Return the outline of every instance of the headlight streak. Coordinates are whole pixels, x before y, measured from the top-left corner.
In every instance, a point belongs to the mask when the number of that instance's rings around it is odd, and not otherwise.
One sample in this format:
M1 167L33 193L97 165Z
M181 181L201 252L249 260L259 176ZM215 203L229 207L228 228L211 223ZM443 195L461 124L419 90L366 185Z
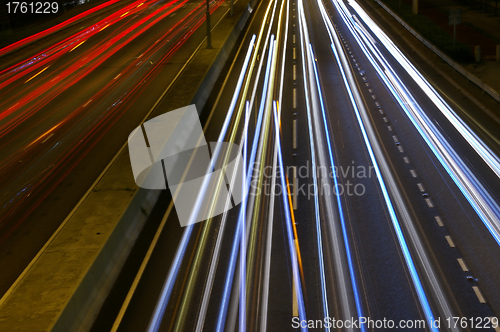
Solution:
M314 140L312 132L312 121L309 107L308 86L306 71L306 59L309 58L305 56L303 46L308 44L308 40L304 40L307 32L307 27L303 13L303 5L301 0L299 0L298 9L301 52L303 74L304 88L305 93L309 140L310 142L313 182L315 190L314 192L318 193L317 185L316 164L316 160L314 144ZM319 201L317 193L314 197L316 231L318 240L318 251L319 255L318 260L320 268L322 300L323 313L324 317L329 317L329 311L324 266L324 260L321 237L320 219L319 212ZM328 332L331 329L327 329Z
M240 240L240 295L239 306L239 332L246 332L246 258L246 236L245 229L247 224L246 219L246 208L247 198L245 194L248 186L247 184L246 171L248 136L248 125L250 113L248 100L246 104L245 125L244 132L242 136L243 144L243 163L242 194L243 199L241 203L239 219L241 218L242 225L241 229Z
M344 67L348 68L347 60L342 52L342 62L339 54L335 48L342 49L335 31L329 20L326 20L327 25L331 30L331 36L335 37L332 41L331 47L341 73L342 78L355 113L368 152L372 161L383 196L389 213L404 257L422 308L428 324L434 321L434 316L418 273L407 243L404 237L402 229L398 219L387 187L386 188L384 177L382 177L382 173L390 179L390 172L388 171L386 163L381 154L380 147L377 146L377 158L370 142L369 136L365 127L365 120L362 119L359 108L363 108L363 113L366 114L361 98L355 86L354 80L351 72L348 72L350 78L348 81ZM397 189L392 182L391 193L397 193ZM373 140L374 135L372 127L368 127L369 121L366 125L370 131ZM384 171L381 170L378 163L378 158L384 167ZM431 331L439 332L439 330L431 327ZM400 212L404 213L404 209L400 209ZM398 201L398 206L403 203ZM355 88L350 88L352 84Z
M349 4L353 7L364 22L374 33L388 50L403 67L428 97L472 147L483 159L496 175L500 178L500 160L463 121L433 88L432 86L395 45L390 39L371 19L355 1L349 0Z
M190 222L183 234L182 239L178 247L168 274L156 305L152 316L148 325L147 331L150 332L159 330L163 316L171 294L174 283L176 278L194 226L194 224ZM243 80L245 76L255 40L255 34L251 39L240 75L236 87L235 92L233 96L233 100L237 99ZM229 109L225 120L217 141L222 142L226 134L228 125L234 109L234 105L232 102L233 107ZM191 219L195 217L200 206L202 198L206 190L207 181L204 181L201 191L196 200L195 206L191 215ZM209 166L209 170L214 169L213 161L217 159L218 154L220 150L219 144L218 147L214 152Z
M230 292L232 286L235 267L236 264L237 252L240 241L241 232L240 227L245 227L242 224L242 220L238 219L238 223L235 237L233 241L228 269L226 275L219 312L215 331L219 332L223 332L225 324L229 300ZM264 83L264 87L260 110L259 108L258 120L252 144L252 148L250 158L249 165L253 165L256 157L263 117L264 109L264 105L266 97L267 89L271 68L271 64L274 41L274 36L271 36L269 43L269 51ZM251 179L254 167L250 167L247 171L246 179Z
M314 90L319 86L319 82L316 71L315 64L315 59L310 46L309 35L304 11L303 2L299 0L299 21L301 44L303 78L308 122L308 128L311 152L311 159L313 171L313 179L316 192L315 199L316 221L317 225L318 241L321 242L321 230L320 225L318 191L316 168L316 156L319 158L320 166L327 165L324 155L325 148L321 140L320 128L326 126L326 119L323 117L323 126L319 122L320 117L317 110L319 104L324 112L321 90ZM343 319L349 319L357 315L362 317L361 303L358 293L356 281L352 264L349 245L344 234L342 209L340 204L338 212L340 217L341 231L338 228L339 221L336 216L331 201L325 197L325 211L330 228L328 229L332 242L335 268L337 280L337 288L340 293L339 297ZM328 315L328 306L326 294L326 282L322 281L324 289L323 308L326 318ZM313 130L315 131L318 148L318 155L316 152ZM328 139L328 148L331 154L331 148L328 130L325 133ZM347 263L349 272L349 279L344 275L345 267ZM324 270L322 259L323 254L320 254L320 270ZM320 248L322 244L318 242L318 249L322 252ZM344 249L346 252L346 256L341 255ZM342 232L342 241L339 237L340 232ZM344 242L344 248L342 249L342 242ZM312 91L310 97L308 91Z
M500 208L497 202L455 151L427 115L420 107L392 67L383 56L374 43L365 42L385 70L381 69L375 60L363 46L364 51L387 86L414 125L447 172L472 206L496 242L500 245ZM367 26L372 30L387 49L415 81L428 97L485 162L497 176L500 176L500 160L454 112L428 82L414 67L388 37L375 24L356 2L349 2ZM366 33L359 33L363 38Z
M215 266L216 268L215 260L210 266L210 271L207 280L197 324L197 331L200 331L203 327L207 308L215 275ZM253 70L255 65L255 61L257 61L257 52L254 52L249 68L246 82L243 88L243 92L240 98L240 109L245 101L248 91ZM253 46L257 51L261 44L264 31L264 25L260 30L256 42ZM215 252L212 259L216 260L219 254L222 238L218 236ZM221 223L221 228L219 234L223 232L228 214L224 214ZM260 77L261 68L264 61L262 56L261 59L256 77ZM264 17L264 21L268 17L272 2L270 2L267 8ZM227 313L227 302L222 306L226 311L223 316L224 322L221 324L224 325ZM257 85L257 81L254 87L254 91L249 108L253 110L253 98ZM276 2L271 17L271 21L274 20L274 14L276 6ZM229 296L228 289L224 288L224 296ZM227 285L228 278L227 276L225 288L234 282L231 280ZM238 241L238 233L233 241ZM264 40L268 39L270 32L269 30L267 36ZM230 269L232 274L235 270L230 268ZM233 108L235 106L236 100L234 102ZM256 130L260 130L259 125ZM223 302L224 304L224 299L229 300L223 297ZM235 243L233 243L234 248Z
M273 113L276 141L278 148L278 158L279 164L281 185L283 189L281 191L283 200L287 234L290 254L290 258L292 263L292 267L294 286L296 290L298 303L299 317L301 321L307 321L304 304L300 279L297 258L297 253L295 249L293 236L292 223L289 212L291 211L288 203L287 192L284 188L286 188L285 178L285 174L282 157L279 127L278 116L276 106L276 101L273 104ZM308 331L308 328L301 325L301 331Z
M355 299L358 317L364 317L356 279L353 260L352 259L350 246L344 216L340 195L336 192L336 196L340 219L346 252L351 279L353 286L352 286ZM326 139L327 139L328 151L331 167L331 169L335 169L335 165L332 152L333 148L331 144L329 132L322 95L323 95L320 84L317 70L316 63L312 61L318 92L321 108ZM339 188L337 177L334 176L334 188ZM314 59L314 55L311 44L309 44L309 48L312 60ZM366 332L366 326L362 325L361 330ZM319 222L318 224L318 230L319 228Z
M258 89L257 90L258 84L258 80L255 80L253 89L252 94L250 100L250 108L253 109L256 94ZM256 77L260 77L260 76L264 61L260 60L257 72ZM277 5L277 1L274 2L273 10L272 12L270 21L273 22ZM272 2L270 2L263 21L267 21L267 16L269 12L270 6ZM264 40L268 40L270 35L271 31L272 30L268 29L267 34ZM264 30L262 29L259 34L259 42L262 38L263 32ZM263 58L264 50L262 50L261 60ZM258 46L261 43L257 43ZM260 111L256 114L260 114Z
M276 178L278 145L276 141L274 142L273 159L272 163L273 167L273 172L271 182L271 193L269 205L268 219L266 243L265 252L266 252L264 265L263 296L261 309L260 330L262 332L267 332L267 319L268 309L269 289L270 269L271 261L272 239L274 221L275 205L275 194ZM283 35L282 58L280 83L278 101L278 105L281 105L284 81L284 71L286 59L287 39L289 20L289 1L285 0L286 4L285 14L286 13L284 33L282 33L282 15L280 12L280 18L278 24L279 30L277 35L279 41L279 36ZM281 110L278 106L278 114L280 120L281 118Z

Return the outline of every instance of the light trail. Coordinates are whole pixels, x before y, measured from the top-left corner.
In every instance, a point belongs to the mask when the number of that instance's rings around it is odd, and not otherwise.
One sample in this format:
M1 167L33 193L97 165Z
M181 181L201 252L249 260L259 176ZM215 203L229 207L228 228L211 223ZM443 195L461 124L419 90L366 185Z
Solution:
M29 82L30 81L39 75L47 69L50 67L48 66L46 67L36 74L24 82L25 83ZM17 102L14 106L18 104Z
M120 0L111 0L90 9L48 29L25 38L17 42L0 49L0 57L9 53L32 42L42 38L51 34L66 27L72 23L77 21L90 15L119 1Z
M225 324L231 287L233 282L233 278L236 262L238 248L240 241L241 229L239 228L246 226L242 224L242 219L238 218L236 234L232 244L230 260L225 279L223 293L216 325L216 332L223 332ZM249 165L254 165L256 157L263 119L263 113L264 115L263 107L260 107L258 115L258 120L255 131L252 145L251 154L249 160ZM269 47L266 70L264 78L264 87L262 95L262 101L261 106L263 105L267 91L268 84L270 75L274 41L274 36L271 36L269 43ZM246 178L251 180L254 168L255 167L249 167L247 173ZM256 195L251 192L249 196L252 198ZM261 57L263 62L264 57ZM250 181L248 185L250 188Z
M85 40L81 42L71 49L68 53L72 52L72 51L84 43L86 40Z
M29 176L30 182L28 186L11 176L5 182L5 195L2 214L7 215L13 211L22 211L23 216L19 216L9 229L4 237L0 238L0 242L13 231L28 214L39 205L38 196L47 196L65 176L87 153L94 145L96 140L103 136L120 117L127 111L126 102L136 97L138 92L143 89L142 84L156 75L161 68L162 61L168 61L178 48L186 41L185 37L190 36L203 21L196 14L199 8L204 19L204 6L200 6L192 10L187 16L180 18L162 38L162 43L150 46L145 52L160 58L152 68L144 66L135 69L133 62L116 77L122 77L122 81L109 82L93 96L86 100L88 105L89 100L97 101L110 96L115 102L107 109L98 102L94 103L87 109L82 106L68 114L63 121L65 125L57 132L57 137L79 136L73 140L80 143L94 140L92 144L81 144L71 145L67 139L49 150L44 150L39 146L26 141L26 145L14 150L12 147L21 144L15 137L3 141L0 145L7 146L12 150L12 155L3 161L1 166L3 174L20 174L20 170L30 166L29 172L34 173L36 167L40 169L47 169L46 164L50 164L51 172L39 172ZM18 131L13 131L19 124L42 109L47 118L60 109L45 107L69 85L77 83L84 75L100 64L95 62L90 65L82 66L82 62L70 62L66 71L52 79L49 87L45 84L30 91L31 99L35 93L41 96L33 106L25 107L21 113L7 119L0 133L1 137L12 131L15 136ZM81 116L89 117L98 115L94 111L97 106L104 111L95 119L84 122L80 121L75 129L75 119ZM4 117L22 107L26 104L26 97L5 111L0 117ZM166 47L165 39L170 37L181 38L179 42L174 45L169 45L168 52L157 52L162 47ZM29 164L18 165L17 160L28 160L41 153L46 153L43 157L37 159L36 166ZM93 54L85 54L81 56L88 61L97 54L106 56L105 52L92 49ZM128 76L135 74L134 80L140 79L141 83L134 86ZM153 21L149 21L146 25L141 27L148 28L158 20L153 17ZM214 1L211 12L220 5L221 1ZM82 67L82 72L75 74L74 66L78 69ZM184 32L183 27L188 26L192 28ZM126 91L120 96L115 91ZM92 126L85 125L90 121L94 121ZM97 48L101 47L106 40L98 44ZM69 77L70 81L62 81L65 77ZM104 47L107 52L109 41ZM29 201L29 208L22 209L21 206L28 206ZM35 123L42 123L41 117ZM64 174L60 173L64 164ZM12 194L13 200L6 193ZM165 11L157 11L162 15ZM173 8L163 7L169 10Z
M326 119L320 115L318 109L322 109L324 115L324 108L314 56L310 47L309 34L302 0L299 0L299 6L300 36L301 40L302 66L308 124L309 137L311 148L311 156L315 189L315 196L319 195L316 170L316 157L320 166L326 169L328 164L327 159L324 155L327 149L331 155L331 147L329 139L329 133L326 127ZM329 232L332 243L332 252L336 275L336 288L339 293L341 310L343 319L349 319L356 316L362 317L361 301L359 297L353 264L350 253L350 248L344 223L342 206L340 204L340 198L337 194L337 201L338 217L335 213L333 203L328 197L324 197L324 206L329 228ZM320 128L326 128L327 143L328 147L324 147ZM319 200L316 204L316 222L319 230ZM327 297L323 297L323 310L328 310ZM321 231L318 231L318 241L321 241ZM329 158L332 164L333 158ZM347 269L349 274L344 273ZM325 176L321 172L320 176Z
M197 322L197 331L201 330L204 324L204 321L213 283L215 276L215 260L211 265L207 281ZM239 109L241 110L242 105L246 98L255 63L257 60L257 51L253 55L249 67L248 65L249 71L246 75L247 78L243 87L243 91L239 97L239 93L234 95L231 101L230 108L236 107L237 100L240 99ZM223 317L219 315L219 322L216 326L223 326L225 323L230 292L230 288L232 284L232 273L234 273L234 269L230 263L223 293L224 294L221 307L224 312ZM253 45L256 50L260 47L264 30L264 25L259 31L258 38L254 34L253 38L257 40ZM220 250L220 242L222 239L218 236L215 254L212 259L216 259ZM221 233L223 232L226 222L227 214L224 214L221 223ZM272 2L270 2L267 8L263 19L266 20L269 14ZM260 69L264 61L264 57L262 56L256 78L260 77ZM233 243L233 249L236 250L236 242L239 241L237 233ZM230 262L237 257L232 254ZM273 12L271 21L274 17L274 10ZM251 102L249 108L253 109ZM274 8L277 7L275 3Z
M390 91L396 99L424 140L476 212L496 242L500 245L500 208L497 201L484 186L474 173L466 164L429 117L421 108L393 68L381 53L373 39L359 22L353 19L345 7L344 20L352 23L348 26L353 32L355 27L359 33L359 37L354 33L365 53ZM394 44L384 32L379 28L355 1L349 2L363 21L418 85L427 96L497 176L500 176L500 160L458 116Z
M361 300L358 289L355 272L353 258L352 260L351 252L347 230L343 209L339 193L337 192L338 184L337 177L333 175L334 182L335 194L339 211L340 222L345 245L348 264L354 295L358 317L365 317L361 305ZM312 66L314 70L314 74L316 81L321 108L325 134L327 141L330 164L332 170L336 169L333 157L333 147L331 143L330 138L325 111L324 103L322 97L323 94L320 85L316 63L312 60ZM309 44L309 48L311 56L314 60L314 55L311 44ZM362 331L366 331L364 324L361 328ZM319 229L319 222L318 227Z
M242 188L241 186L243 200L240 209L240 216L243 227L241 227L240 242L240 280L239 319L239 332L246 332L246 263L247 248L246 245L246 233L245 231L247 222L246 221L246 205L247 201L246 192L248 186L247 183L246 173L247 159L248 133L248 127L250 116L249 104L248 100L246 104L245 125L244 132L242 136L243 144L243 169Z
M268 214L267 233L266 239L264 268L263 277L263 289L260 324L260 332L267 332L267 323L269 295L269 288L271 264L271 255L274 220L275 192L276 186L278 147L276 140L274 143L272 165L273 172L271 182L271 190ZM278 105L281 105L283 90L286 56L287 42L289 22L289 1L286 0L286 11L285 9L286 17L284 20L284 34L282 30L283 28L282 18L281 14L278 23L279 30L277 36L283 36L283 42L281 50L282 57L280 83L279 82L278 97ZM281 110L278 106L278 116L281 120Z
M300 279L298 263L297 259L298 255L295 249L293 232L292 227L292 221L289 213L290 209L288 202L285 179L285 174L282 157L280 135L279 129L278 114L275 101L273 104L273 113L275 132L278 149L278 157L282 190L281 190L284 206L284 211L286 222L286 228L290 253L290 257L292 264L292 269L294 284L296 290L299 314L300 321L307 321L304 304ZM308 331L307 325L305 328L301 323L301 331Z
M188 241L191 235L194 226L194 222L189 222L187 226L177 250L166 280L164 284L147 329L148 332L156 332L159 330L164 313L170 297L175 280L179 271L181 261L187 247ZM255 36L253 36L250 42L238 82L235 94L238 92L246 72L249 60L253 50L253 45L255 41ZM193 211L190 218L194 218L198 210L206 188L206 181L204 181L200 195L198 195ZM217 141L222 142L224 138L230 121L225 121ZM217 149L213 154L212 160L208 170L213 169L212 161L217 159L218 151ZM226 114L226 120L232 116L232 110Z
M424 314L429 325L433 322L435 317L426 294L415 263L410 252L410 250L394 208L392 201L395 197L399 212L406 216L405 220L408 227L411 222L405 209L397 188L378 144L376 138L368 119L367 113L358 90L355 84L354 79L350 70L344 70L344 68L349 68L345 54L341 52L342 48L337 34L330 21L323 16L326 24L330 31L330 38L333 38L331 47L353 108L368 152L376 173L379 184L395 231L412 280ZM419 253L419 257L426 257L421 246L414 246ZM390 184L390 189L387 188L386 181ZM431 331L440 331L431 327ZM323 7L322 13L327 14ZM424 264L426 259L421 259ZM390 191L393 194L391 199ZM412 232L413 236L417 234ZM432 270L426 272L432 273ZM373 144L376 144L374 149Z

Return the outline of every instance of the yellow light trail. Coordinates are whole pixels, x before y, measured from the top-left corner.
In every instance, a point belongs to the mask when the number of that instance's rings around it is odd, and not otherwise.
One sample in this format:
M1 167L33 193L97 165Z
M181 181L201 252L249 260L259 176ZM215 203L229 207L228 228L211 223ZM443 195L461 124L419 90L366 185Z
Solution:
M107 28L110 24L107 24L107 25L100 29L99 32L102 31Z
M85 40L81 42L70 50L68 53L71 52L78 47L83 44L86 40Z
M54 126L50 129L45 132L45 133L41 135L36 139L24 148L23 150L25 150L31 146L45 137L49 134L51 133L65 121L63 121Z
M46 70L46 69L50 67L51 66L48 66L46 67L36 74L26 81L23 83L26 83L30 81Z

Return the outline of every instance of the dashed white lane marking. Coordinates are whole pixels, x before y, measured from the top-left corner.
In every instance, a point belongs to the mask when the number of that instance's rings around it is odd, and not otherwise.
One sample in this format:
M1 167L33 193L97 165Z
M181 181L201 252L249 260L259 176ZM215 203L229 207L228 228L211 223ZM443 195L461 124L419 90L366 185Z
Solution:
M403 156L403 158L405 162L405 163L409 163L409 158L405 156L404 158Z
M54 133L52 133L41 142L42 144L46 142L48 139L54 135Z
M444 225L440 216L435 216L435 219L437 223L440 227L443 227Z
M293 58L295 61L296 57L296 49L294 46L293 51Z
M293 108L296 108L296 90L294 87L293 92Z
M294 63L293 68L293 80L296 80L296 66Z
M297 126L296 124L297 120L293 120L293 149L296 149L297 147Z
M388 120L386 117L385 117L383 117L384 122L386 122L387 124Z
M379 112L382 116L384 113L382 109L380 107Z
M394 142L398 142L397 136L395 135L392 136L392 137L394 141Z
M423 192L425 191L425 189L422 183L417 183L417 185L420 191Z
M451 237L452 236L446 235L445 237L450 247L455 247L455 245Z
M90 100L86 102L83 106L84 107L86 107L92 100L91 98Z
M373 94L371 95L372 99L374 99L375 101L376 97L374 94Z
M392 131L392 127L390 126L388 126L388 130L391 131Z
M462 258L458 258L457 260L463 271L466 272L468 271L468 267L467 266Z
M425 198L425 200L429 208L430 206L430 208L434 207L434 205L431 199L429 198Z
M298 189L298 179L296 173L297 169L298 168L294 166L293 169L293 195L292 199L293 209L296 210L297 210L298 206L298 201L297 197Z
M403 153L404 152L404 148L403 150L402 146L399 145L398 148L399 152Z
M416 178L417 176L417 174L415 170L413 169L411 169L410 172L411 173L412 177Z
M481 292L478 286L474 286L472 287L476 295L477 296L480 303L486 303L486 301Z
M293 33L293 43L296 43L296 38L295 40L296 36L295 33L294 35Z
M121 74L121 73L117 75L114 79L115 80L122 75Z

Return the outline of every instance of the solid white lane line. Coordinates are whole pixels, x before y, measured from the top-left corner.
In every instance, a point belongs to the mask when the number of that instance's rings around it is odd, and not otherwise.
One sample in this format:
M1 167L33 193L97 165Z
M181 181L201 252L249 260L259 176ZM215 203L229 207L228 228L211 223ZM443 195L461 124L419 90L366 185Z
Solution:
M486 303L486 301L481 292L478 286L474 286L472 287L476 295L477 296L480 303Z
M466 272L468 271L468 267L467 266L462 258L458 258L457 260L463 271Z
M440 227L443 227L444 225L440 216L435 216L435 219L437 223Z
M451 237L451 236L448 235L446 236L445 237L450 247L455 247L455 245Z

